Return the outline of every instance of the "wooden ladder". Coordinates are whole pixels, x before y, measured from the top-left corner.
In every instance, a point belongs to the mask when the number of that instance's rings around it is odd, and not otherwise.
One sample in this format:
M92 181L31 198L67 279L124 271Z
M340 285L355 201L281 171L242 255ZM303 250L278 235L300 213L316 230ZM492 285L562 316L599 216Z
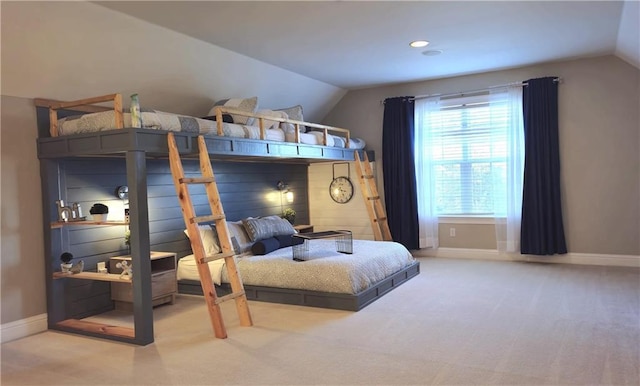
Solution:
M210 160L203 136L198 136L199 159L202 176L198 178L185 178L182 164L173 133L168 133L169 160L174 183L197 266L203 291L214 333L217 338L226 338L227 336L219 304L234 298L241 326L252 326L252 321L242 281L237 269L229 232ZM224 259L232 291L230 294L218 298L215 289L207 262ZM215 221L217 232L222 252L214 255L206 256L198 225L198 223ZM212 215L196 216L188 188L188 184L199 184L204 185Z
M357 151L355 153L355 164L362 193L372 226L375 241L393 241L387 219L386 214L376 187L375 178L366 152L364 152L364 159L362 162Z

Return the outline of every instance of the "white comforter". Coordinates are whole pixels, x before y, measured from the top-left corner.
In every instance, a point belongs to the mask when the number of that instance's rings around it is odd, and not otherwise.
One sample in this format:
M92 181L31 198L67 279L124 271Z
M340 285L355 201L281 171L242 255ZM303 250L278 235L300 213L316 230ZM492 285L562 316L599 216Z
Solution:
M292 261L292 247L279 249L263 256L241 255L235 259L244 284L283 288L301 289L325 292L355 294L393 274L414 262L414 259L407 249L399 243L382 241L353 240L353 254L343 254L335 251L335 240L310 240L309 251L310 260L302 262ZM178 280L187 279L200 281L193 255L188 255L178 261ZM209 263L213 281L217 284L228 281L223 260Z

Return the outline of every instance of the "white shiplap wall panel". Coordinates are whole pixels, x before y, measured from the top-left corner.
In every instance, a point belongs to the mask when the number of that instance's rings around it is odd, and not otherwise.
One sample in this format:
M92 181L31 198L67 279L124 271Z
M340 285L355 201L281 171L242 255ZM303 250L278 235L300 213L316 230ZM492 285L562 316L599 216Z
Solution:
M316 163L310 165L308 181L309 185L309 201L310 219L315 231L342 229L351 230L355 239L373 240L374 238L369 218L362 194L359 181L357 177L355 163L349 161L350 176L354 189L354 196L350 201L344 204L339 204L333 201L329 194L329 186L333 178L333 163ZM336 165L336 177L347 175L346 164ZM375 175L375 161L372 165Z

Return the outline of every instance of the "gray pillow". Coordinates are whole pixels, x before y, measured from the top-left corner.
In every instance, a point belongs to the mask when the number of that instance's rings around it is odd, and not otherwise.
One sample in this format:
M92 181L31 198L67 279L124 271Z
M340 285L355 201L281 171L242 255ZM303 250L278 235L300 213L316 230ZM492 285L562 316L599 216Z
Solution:
M286 113L289 119L300 121L304 121L303 113L303 109L301 105L298 105L290 107L281 109L277 109L274 111L282 111ZM307 130L306 126L302 125L300 125L300 132L306 132Z
M294 234L295 230L291 224L286 220L276 215L259 218L249 218L242 220L246 232L252 241L257 241L280 235L287 235Z
M210 110L208 115L211 116L215 115L215 107L219 106L223 106L233 108L252 114L256 112L258 105L258 97L252 97L250 98L241 99L237 98L233 99L228 99L220 100L215 103L213 108ZM255 120L255 118L237 115L232 114L233 122L240 124L252 125Z

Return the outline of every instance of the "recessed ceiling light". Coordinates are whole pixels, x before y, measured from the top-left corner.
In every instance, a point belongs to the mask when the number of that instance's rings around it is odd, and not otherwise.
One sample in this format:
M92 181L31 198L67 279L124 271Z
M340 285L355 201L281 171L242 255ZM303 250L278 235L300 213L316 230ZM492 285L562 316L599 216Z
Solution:
M412 41L410 44L411 47L418 48L424 47L428 45L429 43L428 41L422 40L418 40L416 41Z
M437 50L433 49L435 50L427 50L422 52L423 55L428 56L434 56L442 54L444 52L441 50Z

